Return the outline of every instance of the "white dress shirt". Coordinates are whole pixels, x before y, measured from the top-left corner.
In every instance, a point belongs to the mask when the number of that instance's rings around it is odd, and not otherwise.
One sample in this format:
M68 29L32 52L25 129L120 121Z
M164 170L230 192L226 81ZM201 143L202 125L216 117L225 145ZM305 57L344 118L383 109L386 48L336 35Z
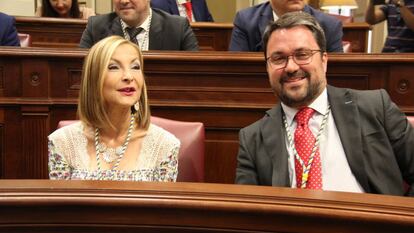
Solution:
M320 140L319 149L321 158L323 190L354 192L360 193L364 191L352 172L347 160L336 126L332 113L329 113L325 128L321 135ZM328 100L327 89L325 89L321 94L309 107L315 110L315 113L309 121L309 127L316 139L323 118L327 111L328 105ZM291 187L297 187L296 183L295 164L293 150L290 146L286 135L286 142L288 153L289 153L288 164L289 175L291 183ZM294 119L295 115L298 111L297 109L289 107L282 103L282 108L285 113L288 127L293 138L297 123Z
M145 21L140 25L136 28L140 28L144 29L137 35L137 40L139 44L141 51L148 51L149 49L149 38L150 30L152 15L152 9L150 9L149 14ZM124 35L125 38L129 40L130 40L128 33L126 33L126 28L130 26L128 25L121 19L121 25Z

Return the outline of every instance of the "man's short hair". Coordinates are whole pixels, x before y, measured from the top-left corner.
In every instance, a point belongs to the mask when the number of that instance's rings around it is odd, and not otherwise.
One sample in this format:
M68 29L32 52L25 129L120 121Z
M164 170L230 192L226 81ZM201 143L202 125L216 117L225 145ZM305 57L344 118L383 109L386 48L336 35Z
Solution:
M326 51L326 40L324 32L322 28L314 17L307 13L299 11L290 12L283 15L276 21L272 22L266 27L265 32L263 36L263 40L265 59L267 56L267 47L268 41L272 33L277 30L283 29L287 29L292 28L298 26L304 26L308 28L311 32L317 43L321 51L324 52Z

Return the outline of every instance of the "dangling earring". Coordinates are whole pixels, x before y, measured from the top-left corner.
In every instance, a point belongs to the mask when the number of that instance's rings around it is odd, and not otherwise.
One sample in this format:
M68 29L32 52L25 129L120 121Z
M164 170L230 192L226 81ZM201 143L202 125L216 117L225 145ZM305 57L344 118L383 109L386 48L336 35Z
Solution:
M140 105L139 107L139 101L137 101L134 105L134 110L137 112L139 112Z

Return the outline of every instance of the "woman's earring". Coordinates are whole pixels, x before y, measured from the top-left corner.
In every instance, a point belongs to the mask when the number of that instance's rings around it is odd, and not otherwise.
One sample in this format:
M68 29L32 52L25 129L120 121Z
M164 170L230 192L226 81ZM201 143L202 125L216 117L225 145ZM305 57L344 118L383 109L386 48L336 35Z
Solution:
M137 101L134 105L134 110L137 112L139 112L139 101Z

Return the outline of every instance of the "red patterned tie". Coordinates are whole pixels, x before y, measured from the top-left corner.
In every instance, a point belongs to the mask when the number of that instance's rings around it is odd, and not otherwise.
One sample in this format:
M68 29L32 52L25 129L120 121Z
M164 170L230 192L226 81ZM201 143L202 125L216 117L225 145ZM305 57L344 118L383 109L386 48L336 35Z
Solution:
M311 156L312 149L315 143L315 138L308 126L309 120L316 110L307 107L302 109L296 114L295 118L297 122L297 127L294 134L294 142L296 150L298 154L306 166L308 165L310 154ZM322 189L322 183L321 164L319 152L319 147L315 153L313 161L308 175L308 179L306 187L308 189ZM299 161L295 157L295 166L297 187L301 187L303 170L302 166Z
M192 19L192 3L190 2L186 2L182 4L184 5L182 6L184 6L186 10L187 18L189 21L190 22L194 21Z

